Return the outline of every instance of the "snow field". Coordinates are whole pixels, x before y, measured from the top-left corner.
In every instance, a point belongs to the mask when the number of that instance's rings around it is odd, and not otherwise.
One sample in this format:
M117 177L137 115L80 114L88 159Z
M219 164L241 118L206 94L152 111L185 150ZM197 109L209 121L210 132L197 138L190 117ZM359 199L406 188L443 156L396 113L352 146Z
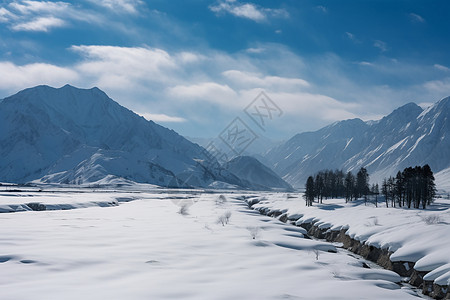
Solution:
M224 198L216 194L182 193L175 194L153 193L134 194L134 201L121 202L115 207L93 207L69 210L33 211L0 214L0 281L1 299L243 299L331 299L407 299L414 298L412 290L403 288L396 284L400 279L397 274L386 270L362 268L362 260L331 244L302 238L304 230L248 210L244 202L236 199L241 194L224 194ZM96 201L111 201L130 196L125 193L93 193L54 195L53 203L92 203ZM218 219L228 212L232 212L227 224L218 223ZM0 203L10 203L10 199L0 196ZM28 197L39 197L37 193ZM182 214L181 207L186 207Z

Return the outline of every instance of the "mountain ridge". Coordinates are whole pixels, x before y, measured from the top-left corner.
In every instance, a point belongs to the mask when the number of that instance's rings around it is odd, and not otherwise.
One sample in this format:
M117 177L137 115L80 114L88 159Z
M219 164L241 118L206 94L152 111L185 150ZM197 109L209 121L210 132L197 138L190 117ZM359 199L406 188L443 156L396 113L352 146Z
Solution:
M255 158L250 156L239 156L232 159L224 164L224 168L228 170L242 179L246 180L254 185L259 185L259 186L271 189L279 189L283 190L292 191L293 190L292 186L279 177L275 172Z
M20 183L32 181L78 184L93 183L108 176L121 179L173 187L182 186L186 187L193 186L207 187L216 181L221 181L243 188L249 188L248 184L224 169L209 169L198 162L211 158L206 156L203 148L189 141L174 131L147 120L109 98L106 93L97 88L79 89L69 85L57 88L42 85L26 89L3 99L0 103L0 153L2 157L0 164L0 181Z
M428 163L436 173L450 166L450 97L446 97L424 110L414 103L408 103L396 109L388 115L375 122L365 122L359 119L353 119L335 122L316 131L297 134L280 146L270 149L264 156L278 175L295 187L303 187L307 177L323 169L342 169L346 171L355 171L361 167L367 167L374 183L381 181L383 177L393 175L399 170L411 165L422 165Z

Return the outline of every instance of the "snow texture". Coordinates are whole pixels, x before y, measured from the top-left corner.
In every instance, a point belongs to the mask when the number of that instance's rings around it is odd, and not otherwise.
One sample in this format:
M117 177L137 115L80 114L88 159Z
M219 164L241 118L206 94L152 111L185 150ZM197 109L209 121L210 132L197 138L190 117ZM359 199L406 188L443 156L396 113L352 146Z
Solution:
M53 191L50 195L45 192L13 193L0 196L0 204L21 204L30 202L75 204L82 203L118 202L119 206L47 211L31 211L1 214L0 283L2 300L44 299L273 299L416 299L413 290L400 287L398 274L375 268L362 268L364 261L331 244L303 238L302 230L248 209L242 199L252 195L235 193L223 194L155 190L137 193L122 191L73 193ZM228 212L232 215L224 226L215 221ZM180 213L181 206L185 208L184 213Z

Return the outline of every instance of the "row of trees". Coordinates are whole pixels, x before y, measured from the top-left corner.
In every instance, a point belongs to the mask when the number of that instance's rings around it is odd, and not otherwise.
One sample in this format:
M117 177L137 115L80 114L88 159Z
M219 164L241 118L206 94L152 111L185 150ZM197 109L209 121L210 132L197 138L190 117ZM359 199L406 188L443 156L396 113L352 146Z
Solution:
M390 200L392 208L396 206L400 207L408 207L421 208L425 209L427 205L431 204L436 194L436 187L434 181L434 176L430 166L427 164L422 167L420 166L405 168L402 172L398 172L395 178L394 177L384 178L382 186L382 194L384 195L387 207Z
M380 192L378 184L369 185L369 174L365 168L360 168L355 177L351 172L344 173L342 170L327 170L321 171L314 175L308 177L304 196L307 206L311 206L316 197L318 202L322 204L323 198L345 198L347 202L363 197L366 202L370 194L375 200L375 205L378 206L378 196ZM396 178L392 177L383 180L381 191L385 199L386 207L388 207L390 201L392 207L398 206L403 207L426 208L434 199L436 192L433 173L428 164L422 167L418 166L405 168L402 172L398 172Z
M367 197L370 192L369 185L369 174L365 168L361 168L355 177L351 172L345 173L341 170L327 170L319 172L313 176L309 176L307 180L305 193L304 195L307 205L309 207L317 196L317 202L322 203L323 199L332 198L345 197L346 202L356 199L363 196Z

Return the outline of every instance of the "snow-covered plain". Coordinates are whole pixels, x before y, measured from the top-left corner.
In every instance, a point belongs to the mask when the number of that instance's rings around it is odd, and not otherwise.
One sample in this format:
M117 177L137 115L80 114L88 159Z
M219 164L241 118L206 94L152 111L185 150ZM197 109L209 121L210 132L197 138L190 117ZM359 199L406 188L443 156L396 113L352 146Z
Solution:
M56 210L0 213L0 296L1 300L16 299L313 299L413 299L414 290L397 285L401 278L395 273L377 268L362 268L363 260L331 244L302 238L304 230L249 210L240 198L241 192L224 194L166 191L148 192L55 192L1 193L0 205L7 206L38 202ZM265 194L266 198L274 200L274 205L281 205L286 194ZM295 209L303 209L301 199L294 199L287 203L300 205ZM219 219L223 221L228 211L231 215L228 224L222 225ZM62 210L69 203L76 203L70 210ZM115 203L108 207L99 207L100 203ZM381 225L386 221L380 217Z
M306 207L304 202L286 197L281 194L267 194L259 203L252 206L256 209L279 210L291 216L296 216L296 224L313 223L323 229L336 230L347 229L346 234L355 239L368 245L394 252L390 257L391 261L406 261L415 263L414 268L418 271L428 272L433 271L425 280L436 280L435 283L442 285L450 285L450 199L439 198L425 210L421 209L386 208L384 202L379 202L377 207L370 201L366 206L362 200L351 202L346 204L344 199L323 200L323 204L316 204L311 207Z

